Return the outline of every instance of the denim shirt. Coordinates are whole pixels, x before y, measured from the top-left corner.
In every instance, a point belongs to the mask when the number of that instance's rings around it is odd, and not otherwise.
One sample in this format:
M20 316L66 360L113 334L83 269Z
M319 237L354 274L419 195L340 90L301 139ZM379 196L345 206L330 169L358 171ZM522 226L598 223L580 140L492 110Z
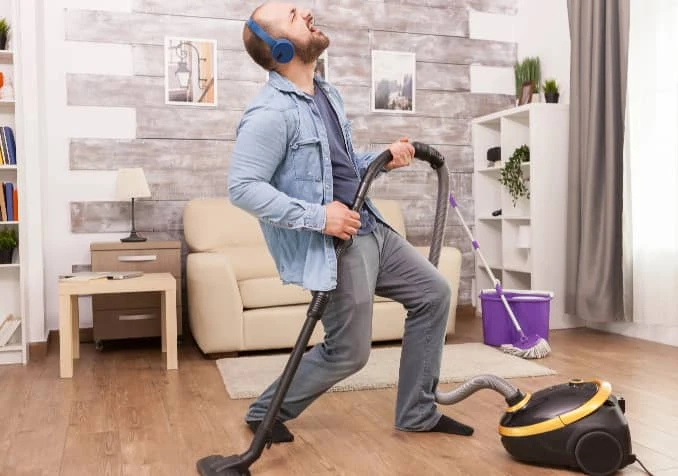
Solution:
M267 84L246 108L237 129L237 135L230 163L228 178L230 202L258 218L269 250L284 284L296 284L307 290L327 291L335 288L337 280L337 261L334 249L334 237L322 233L325 223L325 205L333 202L333 183L328 136L322 119L312 97L299 89L289 80L275 72L271 72ZM343 101L337 90L327 82L318 79L339 119L348 150L352 152L352 162L361 179L377 153L354 153L350 124L345 114ZM367 196L365 203L380 221L385 221Z

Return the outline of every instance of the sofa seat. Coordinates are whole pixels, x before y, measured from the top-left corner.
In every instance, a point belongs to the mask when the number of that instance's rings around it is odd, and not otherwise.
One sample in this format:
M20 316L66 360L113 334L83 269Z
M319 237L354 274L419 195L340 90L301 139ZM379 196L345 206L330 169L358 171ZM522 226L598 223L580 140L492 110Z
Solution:
M283 285L270 255L257 220L242 210L234 206L225 198L202 198L189 201L184 210L184 234L188 248L186 268L188 315L191 332L199 348L206 354L234 353L253 350L289 349L294 345L305 320L312 293L295 285ZM374 301L372 341L389 341L402 339L406 312L402 305L389 299L377 296ZM449 283L452 293L446 335L454 334L459 280L461 269L461 254L457 248L446 246L442 248L438 268ZM406 237L404 220L399 202L391 200L373 200L386 220L397 232ZM324 330L319 322L309 343L311 345L322 341ZM423 255L428 256L429 247L416 247Z

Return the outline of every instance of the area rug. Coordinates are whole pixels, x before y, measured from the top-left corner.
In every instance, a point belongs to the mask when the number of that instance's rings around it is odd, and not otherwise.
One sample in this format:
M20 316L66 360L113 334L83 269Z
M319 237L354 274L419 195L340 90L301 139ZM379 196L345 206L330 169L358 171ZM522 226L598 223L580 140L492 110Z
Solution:
M529 377L555 375L555 371L532 360L528 360L507 354L495 348L479 343L448 344L444 348L441 368L440 383L462 382L470 377L481 374L491 374L506 378ZM216 363L229 396L233 399L242 399L256 397L281 374L290 354L285 354L249 356L219 359ZM395 387L398 381L398 372L401 349L398 345L394 347L378 347L373 349L367 365L357 373L336 384L329 390L333 392L376 389Z

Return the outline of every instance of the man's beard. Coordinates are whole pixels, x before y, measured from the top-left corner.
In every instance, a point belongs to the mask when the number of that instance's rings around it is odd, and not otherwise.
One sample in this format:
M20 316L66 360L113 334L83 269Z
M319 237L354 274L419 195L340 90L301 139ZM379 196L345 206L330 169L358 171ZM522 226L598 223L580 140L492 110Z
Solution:
M304 44L294 43L295 51L295 55L298 56L303 63L308 64L314 63L329 46L330 42L329 38L323 32L317 32L313 34L308 42Z

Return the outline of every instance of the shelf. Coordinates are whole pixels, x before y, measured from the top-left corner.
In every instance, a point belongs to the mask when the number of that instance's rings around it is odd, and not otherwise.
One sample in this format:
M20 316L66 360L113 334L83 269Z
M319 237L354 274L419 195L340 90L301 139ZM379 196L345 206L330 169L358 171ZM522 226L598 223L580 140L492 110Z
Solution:
M17 170L17 165L0 165L0 170Z
M529 221L531 220L530 216L508 216L503 218L508 221L521 221L521 222L525 221Z
M17 221L0 221L0 225L17 225L20 223Z
M11 263L9 264L0 264L0 269L5 268L19 268L21 264L17 263Z
M0 107L14 107L15 105L15 99L0 99Z
M13 63L14 56L14 52L10 50L0 50L0 63Z
M21 352L22 348L22 346L17 344L18 345L12 345L0 346L0 352Z

